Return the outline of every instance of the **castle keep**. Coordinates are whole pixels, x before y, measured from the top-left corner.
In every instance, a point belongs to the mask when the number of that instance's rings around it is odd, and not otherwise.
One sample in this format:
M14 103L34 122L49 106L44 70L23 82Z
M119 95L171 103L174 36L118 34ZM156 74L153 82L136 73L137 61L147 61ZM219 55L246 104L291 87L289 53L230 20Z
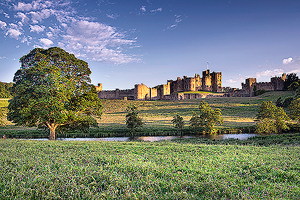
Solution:
M198 73L193 77L189 77L185 76L182 78L178 77L177 80L168 80L166 84L159 85L152 88L150 88L143 84L135 84L134 89L122 90L117 89L109 91L103 91L101 82L96 87L97 92L100 99L117 99L140 100L176 100L183 99L202 98L208 94L201 94L197 93L191 94L186 94L183 92L188 92L205 91L219 93L217 92L222 92L222 72L214 72L210 73L210 70L206 70L202 72L202 79Z

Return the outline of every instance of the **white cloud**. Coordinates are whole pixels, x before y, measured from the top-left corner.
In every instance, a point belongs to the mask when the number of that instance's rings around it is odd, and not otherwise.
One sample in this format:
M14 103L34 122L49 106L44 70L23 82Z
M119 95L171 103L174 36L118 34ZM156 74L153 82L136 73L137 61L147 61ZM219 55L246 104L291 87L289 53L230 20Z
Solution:
M22 23L26 23L30 20L29 19L24 13L20 12L18 12L17 15L14 16L17 18L21 18Z
M49 40L51 39L44 38L42 38L38 40L42 43L42 44L44 48L47 48L54 44L53 41Z
M288 64L292 62L293 60L293 58L289 57L290 58L283 59L282 63L284 64Z
M228 83L236 83L238 81L231 79L229 79L224 82Z
M38 1L33 1L30 3L26 3L20 2L19 1L17 5L14 5L14 10L19 11L28 11L41 9L50 7L52 4L52 2L48 1L41 2L43 1L39 0L36 0Z
M5 17L9 19L11 17L6 13L2 13L6 16Z
M69 50L74 52L74 54L79 55L85 54L88 57L94 60L99 61L104 61L111 62L119 64L139 60L130 56L123 54L120 47L123 45L132 45L136 40L129 40L125 39L125 35L123 33L117 32L116 28L103 24L96 22L91 22L84 20L77 20L73 19L67 31L67 34L63 35L63 39L60 43L63 47Z
M179 24L182 20L181 15L174 15L175 19L174 23L165 29L164 28L164 32L167 28L167 30L172 30L178 27Z
M27 4L22 2L18 2L18 4L16 5L14 5L14 9L18 11L30 11L32 9L32 5L29 3Z
M150 12L153 12L151 13L156 12L154 13L158 12L162 12L162 8L158 8L154 10L150 10Z
M0 59L6 59L8 57L0 57Z
M11 28L7 30L9 31L6 32L6 36L7 35L12 38L19 39L19 36L23 34L19 31L19 30Z
M0 20L0 28L3 29L7 26L6 22L4 22Z
M108 18L115 19L116 19L120 16L117 14L108 14L106 15Z
M30 30L31 28L30 32L35 32L39 33L44 31L45 27L46 26L40 25L42 26L36 25L30 25Z
M54 14L54 11L50 9L43 9L43 10L36 12L32 11L28 13L31 15L31 19L33 23L37 23L41 22L45 19L49 18L52 15L50 14Z
M273 70L266 70L264 71L258 72L253 76L257 78L266 77L271 77L281 75L285 72L284 71L283 69L275 69Z
M139 9L143 12L146 12L146 6L143 6Z

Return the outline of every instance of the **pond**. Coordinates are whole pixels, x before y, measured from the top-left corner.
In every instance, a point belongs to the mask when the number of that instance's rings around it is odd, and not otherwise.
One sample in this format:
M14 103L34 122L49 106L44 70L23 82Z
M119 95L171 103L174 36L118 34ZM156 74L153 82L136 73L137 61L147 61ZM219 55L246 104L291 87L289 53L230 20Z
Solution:
M117 137L97 138L57 138L57 140L66 141L117 141L121 142L132 141L146 141L153 142L157 141L168 140L178 139L181 137L179 136L143 136L139 137ZM220 140L227 139L236 139L245 140L251 137L257 136L257 134L221 134L219 135L209 135L189 136L184 136L181 138L203 138ZM42 138L44 139L31 139L34 140L49 140L46 138Z

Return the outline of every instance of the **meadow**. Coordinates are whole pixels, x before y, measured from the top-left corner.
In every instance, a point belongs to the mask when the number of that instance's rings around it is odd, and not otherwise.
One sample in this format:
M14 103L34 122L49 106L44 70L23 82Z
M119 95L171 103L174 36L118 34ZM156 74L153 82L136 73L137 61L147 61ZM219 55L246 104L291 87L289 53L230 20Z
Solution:
M145 135L149 136L162 135L179 135L179 133L174 129L171 121L176 114L182 115L186 127L184 130L186 134L189 134L188 124L193 112L197 112L199 104L203 100L207 102L212 108L220 108L224 119L224 124L216 128L223 133L231 133L248 132L253 131L254 121L259 107L263 101L271 101L275 102L280 97L285 98L293 96L294 92L282 91L275 91L273 92L268 92L260 96L243 98L239 97L223 98L211 98L175 101L136 101L114 100L102 100L104 107L102 118L98 119L99 127L100 128L92 129L87 133L79 132L63 133L59 133L57 137L100 137L123 136L131 135L129 134L125 124L126 108L129 105L137 105L139 112L145 123L143 129L136 135ZM7 126L0 128L0 135L6 134L6 136L14 138L25 137L33 138L48 137L48 132L39 130L30 129L22 127L16 127L6 120ZM0 101L0 106L4 107L8 105L8 99Z
M299 199L300 193L300 134L293 134L253 139L248 143L240 144L235 140L227 140L225 144L220 141L212 141L216 144L207 144L207 140L180 140L165 142L114 142L46 141L22 140L11 139L0 140L0 199ZM285 138L285 142L275 144L283 138Z

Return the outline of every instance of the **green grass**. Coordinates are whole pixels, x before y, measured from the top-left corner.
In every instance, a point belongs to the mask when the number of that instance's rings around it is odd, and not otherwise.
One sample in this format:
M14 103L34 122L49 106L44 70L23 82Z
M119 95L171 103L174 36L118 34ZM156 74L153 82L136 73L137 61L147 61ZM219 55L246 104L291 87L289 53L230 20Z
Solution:
M79 132L58 134L58 137L98 137L123 136L129 134L125 124L126 108L129 105L133 104L137 106L141 117L144 119L145 124L144 128L136 135L174 135L178 134L171 121L176 114L178 114L182 116L184 120L186 129L185 131L188 135L188 124L193 112L197 112L199 104L203 100L207 102L212 108L221 108L224 119L224 124L216 127L227 133L234 133L246 130L254 130L252 128L255 124L254 120L260 106L263 101L271 101L275 102L279 97L286 98L294 95L294 92L282 91L277 91L275 92L268 92L262 95L255 97L249 97L213 98L197 99L177 101L136 101L114 100L101 100L104 106L103 115L98 121L99 125L99 129L93 129L88 133L77 133ZM26 127L17 127L7 126L9 127L0 128L0 135L5 134L10 137L28 137L26 138L48 137L48 133L25 128ZM11 125L13 124L6 120L6 125ZM7 105L8 101L5 100L1 102Z
M228 144L224 145L209 145L189 140L178 142L81 142L12 140L0 140L0 199L299 199L300 193L300 145L269 145L265 146Z

